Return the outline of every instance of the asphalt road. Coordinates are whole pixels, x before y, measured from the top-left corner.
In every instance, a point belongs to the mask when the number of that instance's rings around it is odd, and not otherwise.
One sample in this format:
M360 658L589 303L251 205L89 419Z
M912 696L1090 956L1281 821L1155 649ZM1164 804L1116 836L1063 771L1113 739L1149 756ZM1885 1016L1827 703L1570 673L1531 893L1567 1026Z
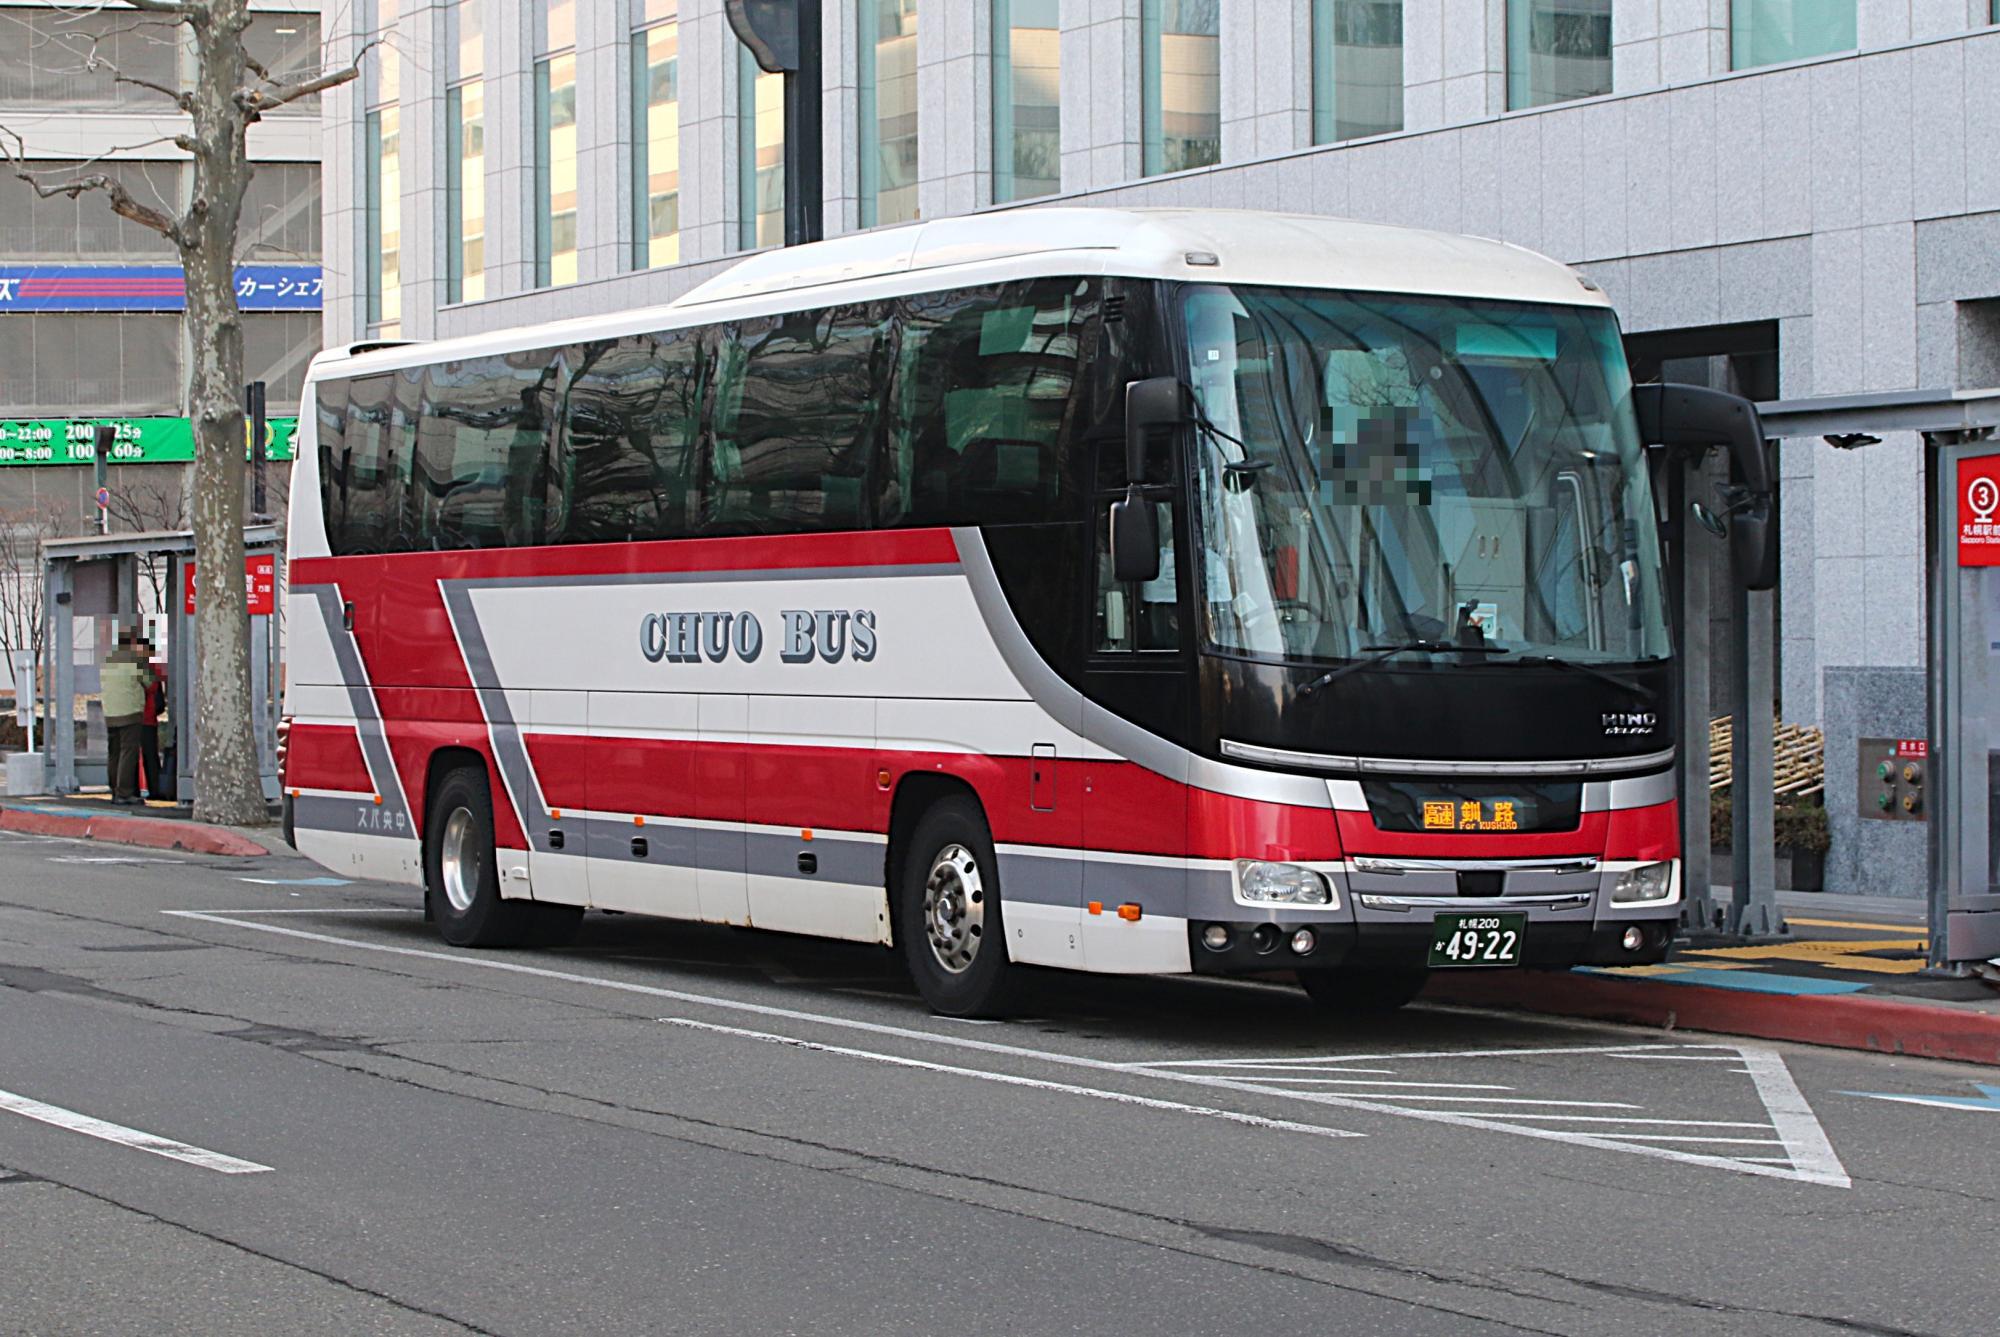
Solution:
M994 1025L930 1016L880 950L594 914L577 948L549 953L458 952L426 931L413 892L372 884L312 885L320 871L295 859L217 860L0 836L0 1333L1490 1333L1991 1333L2000 1304L2000 1110L1975 1105L1993 1072L1938 1063L1420 1007L1388 1020L1329 1022L1292 989L1253 984L1047 976L1029 1017Z

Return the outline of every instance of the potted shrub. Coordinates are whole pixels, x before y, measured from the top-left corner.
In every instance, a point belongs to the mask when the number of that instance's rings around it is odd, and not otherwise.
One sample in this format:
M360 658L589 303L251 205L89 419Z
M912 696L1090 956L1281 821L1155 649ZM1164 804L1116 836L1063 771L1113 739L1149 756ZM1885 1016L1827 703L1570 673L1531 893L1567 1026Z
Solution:
M1831 839L1825 808L1817 802L1802 799L1778 805L1774 813L1774 842L1779 852L1789 856L1792 875L1791 890L1817 892L1823 890L1825 856Z

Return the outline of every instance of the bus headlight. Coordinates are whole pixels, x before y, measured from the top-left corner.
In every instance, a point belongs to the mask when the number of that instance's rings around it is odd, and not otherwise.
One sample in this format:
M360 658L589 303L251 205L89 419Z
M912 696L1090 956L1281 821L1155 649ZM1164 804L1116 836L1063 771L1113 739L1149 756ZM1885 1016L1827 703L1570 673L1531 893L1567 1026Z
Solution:
M1330 905L1333 900L1332 888L1320 873L1297 864L1252 860L1236 860L1235 867L1239 899L1248 903L1287 905Z
M1671 861L1644 864L1621 872L1614 884L1611 895L1611 903L1624 905L1660 901L1668 898L1672 894L1673 866Z

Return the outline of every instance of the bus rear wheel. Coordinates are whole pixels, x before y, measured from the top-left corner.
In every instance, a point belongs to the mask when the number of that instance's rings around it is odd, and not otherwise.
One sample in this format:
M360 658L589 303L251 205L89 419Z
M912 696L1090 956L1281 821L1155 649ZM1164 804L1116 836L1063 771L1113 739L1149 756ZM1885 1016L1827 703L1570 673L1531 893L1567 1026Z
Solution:
M1335 1015L1379 1015L1396 1011L1410 1003L1423 988L1428 978L1428 970L1421 967L1367 969L1330 969L1299 972L1299 980L1307 995L1325 1012Z
M425 843L426 909L445 941L455 946L486 947L561 946L574 936L582 915L582 908L505 899L500 896L490 790L482 768L460 767L449 772L432 793Z
M993 1016L1007 1009L1017 972L1007 959L996 857L987 825L977 804L965 796L949 796L934 803L919 820L906 847L898 878L896 931L908 969L922 998L938 1013L961 1017Z

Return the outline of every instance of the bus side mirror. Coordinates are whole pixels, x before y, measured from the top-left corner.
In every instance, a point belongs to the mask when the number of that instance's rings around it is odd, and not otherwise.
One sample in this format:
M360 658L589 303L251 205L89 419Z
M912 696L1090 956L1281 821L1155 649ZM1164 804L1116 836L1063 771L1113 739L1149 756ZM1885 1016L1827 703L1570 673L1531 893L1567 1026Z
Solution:
M1157 377L1127 383L1125 397L1125 461L1128 486L1144 484L1149 441L1157 435L1171 432L1186 420L1182 384L1174 377Z
M1735 477L1742 481L1734 489L1724 516L1728 519L1733 565L1737 578L1749 590L1768 590L1776 584L1776 555L1773 545L1773 494L1767 445L1754 404L1743 397L1704 387L1680 384L1652 384L1633 387L1633 398L1643 442L1699 455L1715 445L1728 447Z
M1155 580L1160 572L1157 508L1154 502L1142 495L1138 487L1129 487L1125 498L1111 502L1109 522L1109 538L1115 578L1121 583Z

